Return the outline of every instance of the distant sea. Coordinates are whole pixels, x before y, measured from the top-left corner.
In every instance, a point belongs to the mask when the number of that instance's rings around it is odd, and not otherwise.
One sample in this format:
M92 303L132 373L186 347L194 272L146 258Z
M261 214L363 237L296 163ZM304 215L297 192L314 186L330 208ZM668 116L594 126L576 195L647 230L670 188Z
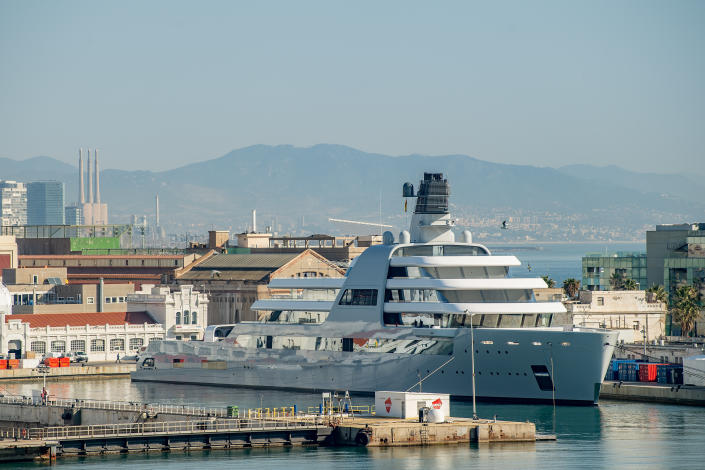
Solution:
M556 281L557 286L564 280L571 277L580 280L582 276L582 257L589 253L611 253L619 251L632 251L645 252L645 242L575 243L538 243L533 244L499 245L486 245L494 255L514 255L522 262L521 266L510 269L510 275L514 277L530 277L547 275Z

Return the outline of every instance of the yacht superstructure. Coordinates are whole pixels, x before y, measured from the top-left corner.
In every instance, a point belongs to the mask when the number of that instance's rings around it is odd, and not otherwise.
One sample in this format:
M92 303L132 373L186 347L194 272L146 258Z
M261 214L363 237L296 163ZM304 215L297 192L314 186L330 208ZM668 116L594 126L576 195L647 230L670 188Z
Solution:
M360 393L372 393L376 390L418 390L449 393L455 397L471 397L471 360L474 353L477 397L483 399L510 401L554 401L558 403L596 404L617 335L613 332L572 328L561 302L536 302L532 290L546 286L542 279L508 277L509 267L521 265L515 256L493 256L484 245L473 243L471 234L465 230L456 242L448 204L451 189L441 173L425 173L417 192L409 182L404 185L403 196L417 198L410 229L397 237L385 232L382 245L371 246L352 262L345 278L279 278L269 283L273 298L254 302L251 308L264 312L265 321L210 326L204 342L164 341L150 343L147 354L131 377L135 380L306 390L347 390ZM472 333L475 349L470 348Z

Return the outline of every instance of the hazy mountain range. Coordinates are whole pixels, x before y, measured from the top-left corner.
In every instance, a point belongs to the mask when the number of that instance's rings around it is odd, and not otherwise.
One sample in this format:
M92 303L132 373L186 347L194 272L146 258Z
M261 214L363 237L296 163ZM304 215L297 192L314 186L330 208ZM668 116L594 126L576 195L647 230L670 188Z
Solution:
M131 214L154 216L154 196L159 193L162 225L182 229L196 227L245 229L251 209L256 208L262 226L276 219L277 224L296 226L304 216L308 231L325 230L328 216L378 222L381 203L382 220L397 226L403 224L401 185L407 180L417 185L424 171L444 172L451 184L453 211L461 215L558 213L593 224L599 222L640 226L648 224L705 220L705 184L687 175L642 173L613 166L572 165L556 168L493 163L462 155L427 156L413 155L395 157L368 153L344 146L323 144L307 148L258 145L235 150L221 157L161 172L104 169L101 173L101 197L109 204L111 222L128 222ZM77 168L50 157L37 157L20 161L0 157L0 179L26 181L55 178L66 183L66 204L77 200Z

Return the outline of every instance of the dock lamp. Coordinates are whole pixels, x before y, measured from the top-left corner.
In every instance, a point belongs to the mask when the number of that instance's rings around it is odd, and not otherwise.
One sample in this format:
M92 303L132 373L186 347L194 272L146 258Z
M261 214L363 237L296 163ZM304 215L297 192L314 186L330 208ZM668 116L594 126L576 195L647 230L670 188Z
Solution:
M471 355L472 389L473 418L474 421L478 419L476 407L476 393L475 370L475 356L474 339L473 318L475 314L470 312L466 309L464 313L470 317L471 349Z

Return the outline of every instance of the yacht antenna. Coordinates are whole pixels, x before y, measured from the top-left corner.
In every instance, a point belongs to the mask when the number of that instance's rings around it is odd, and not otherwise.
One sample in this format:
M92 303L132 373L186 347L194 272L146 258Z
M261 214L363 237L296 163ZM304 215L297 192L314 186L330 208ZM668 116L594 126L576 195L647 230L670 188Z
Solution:
M383 232L382 229L382 192L380 189L379 198L379 233L381 236Z

